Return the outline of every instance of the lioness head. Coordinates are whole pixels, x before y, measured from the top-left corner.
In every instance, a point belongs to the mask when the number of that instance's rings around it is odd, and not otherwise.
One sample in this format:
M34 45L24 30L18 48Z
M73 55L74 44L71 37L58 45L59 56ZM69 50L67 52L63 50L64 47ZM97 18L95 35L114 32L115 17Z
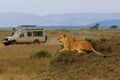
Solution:
M65 40L66 42L67 35L65 34L61 34L60 37L59 36L57 40L60 44L64 44Z

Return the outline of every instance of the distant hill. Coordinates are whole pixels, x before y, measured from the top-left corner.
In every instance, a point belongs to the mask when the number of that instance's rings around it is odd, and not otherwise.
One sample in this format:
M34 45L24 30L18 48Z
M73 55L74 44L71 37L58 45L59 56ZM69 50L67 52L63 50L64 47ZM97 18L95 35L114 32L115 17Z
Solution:
M42 19L42 17L35 15L28 14L24 13L2 13L4 14L0 14L0 26L7 26L5 27L10 26L15 26L23 24L39 24L37 23L41 24L44 23L44 19Z
M98 22L104 21L107 20L116 20L120 19L120 14L116 13L110 14L94 13L82 13L78 14L58 14L52 15L44 16L44 19L48 19L46 20L51 21L50 24L51 25L58 25L73 26L84 26ZM108 24L105 25L108 26L109 26L109 22ZM119 23L120 25L120 22Z
M11 27L19 25L28 24L33 24L41 26L80 26L82 27L87 25L94 24L99 22L101 25L102 26L107 25L105 26L110 26L114 24L115 25L120 25L120 14L118 13L105 14L101 13L88 13L72 14L57 14L42 16L35 15L24 13L15 13L11 12L13 13L4 13L0 14L0 27Z

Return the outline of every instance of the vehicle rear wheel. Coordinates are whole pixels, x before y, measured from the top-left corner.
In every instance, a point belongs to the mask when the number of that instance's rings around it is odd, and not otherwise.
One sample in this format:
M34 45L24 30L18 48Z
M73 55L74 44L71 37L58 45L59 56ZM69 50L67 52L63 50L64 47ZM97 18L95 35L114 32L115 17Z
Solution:
M34 42L32 43L36 44L40 44L40 41L38 40L34 40Z
M48 38L46 34L45 38L45 42L46 42Z

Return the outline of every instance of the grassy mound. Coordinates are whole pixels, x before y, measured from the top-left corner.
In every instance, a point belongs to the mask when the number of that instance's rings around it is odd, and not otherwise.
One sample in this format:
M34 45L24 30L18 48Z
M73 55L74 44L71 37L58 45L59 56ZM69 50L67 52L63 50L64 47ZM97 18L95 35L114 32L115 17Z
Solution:
M59 54L53 59L50 67L50 71L51 75L55 75L51 77L54 79L59 76L58 80L80 80L78 79L84 80L88 80L86 79L93 80L111 80L116 79L114 80L118 80L120 79L119 75L120 76L119 72L120 72L119 68L120 64L119 66L120 61L119 57L120 55L116 54L116 55L113 56L109 56L106 58L100 56L92 53L88 54L80 54L76 52L69 52L65 51ZM117 55L118 55L118 56L115 56ZM60 74L57 74L58 73Z
M61 64L59 63L66 64L70 64L75 62L79 60L80 53L79 55L77 52L71 51L64 51L60 53L58 53L54 56L53 57L51 61L52 64L58 64L56 63Z

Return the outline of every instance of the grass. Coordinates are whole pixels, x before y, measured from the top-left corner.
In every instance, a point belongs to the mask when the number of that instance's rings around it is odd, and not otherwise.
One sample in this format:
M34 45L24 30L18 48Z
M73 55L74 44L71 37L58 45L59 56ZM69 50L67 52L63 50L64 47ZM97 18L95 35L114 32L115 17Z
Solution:
M40 50L40 51L33 53L32 53L30 57L33 58L39 58L50 57L51 55L49 52L44 50Z
M69 32L64 31L60 31L56 30L58 31L47 31L48 37L50 38L57 37L59 34L64 32L69 35L76 38L77 39L79 39L79 37L84 38L92 43L97 51L99 51L107 56L108 57L104 58L101 56L97 55L93 53L87 54L79 54L76 52L68 52L66 51L61 53L57 53L57 50L61 47L55 44L53 45L48 45L42 44L38 45L32 44L27 45L27 44L16 45L8 46L4 46L0 48L0 80L89 80L120 80L120 36L118 35L120 32L120 30L102 30L98 31L82 30L72 31L71 29ZM0 31L1 40L4 36L8 36L11 32L7 31L3 31L1 33ZM35 57L39 57L40 55L40 59ZM73 34L77 34L76 36ZM50 55L52 56L47 56Z

